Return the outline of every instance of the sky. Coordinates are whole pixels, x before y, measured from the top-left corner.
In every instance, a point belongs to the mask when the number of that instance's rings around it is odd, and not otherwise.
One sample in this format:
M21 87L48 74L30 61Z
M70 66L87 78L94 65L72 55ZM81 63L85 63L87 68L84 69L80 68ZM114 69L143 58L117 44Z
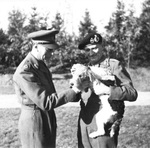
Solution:
M75 34L78 30L79 23L83 18L86 8L90 12L90 16L92 21L97 27L99 32L104 32L104 27L108 22L113 12L115 12L117 4L117 0L0 0L0 28L7 30L8 26L8 13L15 9L19 9L22 12L26 14L30 14L32 11L31 7L36 7L38 12L43 15L45 15L49 12L49 25L52 19L53 21L55 16L57 12L60 12L65 21L65 24L68 32L75 32ZM130 4L134 4L133 5L135 9L135 14L137 17L141 13L142 3L145 0L122 0L125 4L125 8L126 10L130 8Z

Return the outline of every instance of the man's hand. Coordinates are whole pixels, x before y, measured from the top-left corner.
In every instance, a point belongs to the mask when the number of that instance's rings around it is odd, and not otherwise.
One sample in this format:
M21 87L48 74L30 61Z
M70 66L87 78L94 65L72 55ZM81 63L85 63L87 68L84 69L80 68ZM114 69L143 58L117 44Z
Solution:
M79 92L83 91L87 90L86 89L90 87L91 83L89 80L89 78L84 80L83 80L79 78L75 79L71 79L70 82L72 89L76 92L81 91Z
M110 95L110 87L107 86L99 81L94 81L93 84L93 91L94 91L96 95Z
M78 87L73 86L71 87L75 92L76 93L80 93L82 91L77 88Z

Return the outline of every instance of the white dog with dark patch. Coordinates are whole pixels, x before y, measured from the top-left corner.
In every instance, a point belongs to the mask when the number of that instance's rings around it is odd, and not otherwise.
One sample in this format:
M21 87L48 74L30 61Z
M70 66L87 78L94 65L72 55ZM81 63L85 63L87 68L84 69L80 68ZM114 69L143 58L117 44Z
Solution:
M109 95L99 95L99 89L99 84L103 82L101 81L109 81L114 82L115 80L115 76L111 74L111 72L109 69L105 68L98 67L94 66L88 67L81 64L74 64L71 69L72 78L70 81L71 85L73 85L77 82L75 81L81 81L77 83L81 84L79 85L84 85L84 81L89 81L89 87L92 91L96 92L94 93L100 96L99 97L99 98L101 101L101 108L99 112L97 112L96 117L97 131L90 133L89 137L94 138L95 138L98 136L104 135L105 134L104 125L109 121L111 117L117 114L117 111L114 111L110 105L110 104L108 101ZM114 133L113 125L112 125L110 133L110 136L113 137Z

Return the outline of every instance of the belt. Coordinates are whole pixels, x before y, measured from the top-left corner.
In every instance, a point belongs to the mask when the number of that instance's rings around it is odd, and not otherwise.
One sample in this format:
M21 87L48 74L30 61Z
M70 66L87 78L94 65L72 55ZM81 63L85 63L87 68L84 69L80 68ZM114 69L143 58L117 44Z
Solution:
M22 104L21 108L26 109L31 109L32 110L39 109L39 107L35 104Z

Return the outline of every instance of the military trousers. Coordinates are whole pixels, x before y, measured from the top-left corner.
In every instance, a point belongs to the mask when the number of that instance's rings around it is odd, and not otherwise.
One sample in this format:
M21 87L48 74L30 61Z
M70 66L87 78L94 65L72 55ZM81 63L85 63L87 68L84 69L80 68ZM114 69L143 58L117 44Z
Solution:
M56 146L56 119L55 115L54 110L50 111L51 112L45 111L40 110L42 109L25 106L22 106L21 113L19 120L18 129L19 127L19 132L22 148L55 148Z

